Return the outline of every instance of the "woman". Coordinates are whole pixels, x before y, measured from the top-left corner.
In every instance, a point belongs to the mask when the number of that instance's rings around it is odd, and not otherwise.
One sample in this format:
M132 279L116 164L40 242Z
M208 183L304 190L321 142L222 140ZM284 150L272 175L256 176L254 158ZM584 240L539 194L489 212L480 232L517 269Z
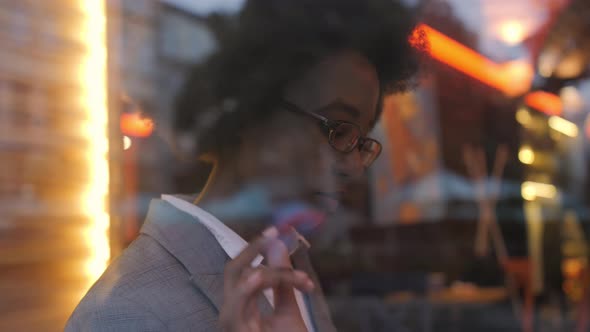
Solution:
M192 73L178 100L178 129L197 131L197 153L208 158L216 165L207 184L195 200L169 196L153 201L141 234L109 267L77 307L66 327L66 331L330 331L334 329L306 253L307 244L301 233L314 227L337 209L339 200L353 180L360 178L379 154L382 145L366 136L379 117L382 96L406 89L415 70L421 43L409 41L414 28L409 10L389 0L249 0L236 20L230 21L219 37L219 50ZM256 228L256 236L247 233Z

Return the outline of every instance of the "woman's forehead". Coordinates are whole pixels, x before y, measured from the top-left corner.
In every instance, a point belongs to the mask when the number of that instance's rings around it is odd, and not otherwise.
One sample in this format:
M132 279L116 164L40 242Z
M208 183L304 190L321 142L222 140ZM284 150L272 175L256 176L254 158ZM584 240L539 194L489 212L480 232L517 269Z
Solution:
M345 117L338 120L353 120L367 131L374 119L379 95L379 82L374 67L365 59L359 55L348 52L328 57L311 68L306 75L287 90L287 98L307 110L320 110L325 115L340 116Z

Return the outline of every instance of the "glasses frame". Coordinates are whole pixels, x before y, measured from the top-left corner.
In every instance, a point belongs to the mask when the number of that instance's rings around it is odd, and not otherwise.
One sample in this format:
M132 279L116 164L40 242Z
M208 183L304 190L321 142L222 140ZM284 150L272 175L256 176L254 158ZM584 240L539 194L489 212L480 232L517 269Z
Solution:
M361 152L364 145L368 142L374 142L380 147L379 151L369 165L365 165L368 167L379 157L382 151L382 144L378 141L374 139L362 136L362 132L357 124L346 121L338 120L333 120L314 112L305 110L293 103L286 100L281 100L281 104L286 110L307 115L315 119L326 129L327 129L328 141L331 147L338 152L349 153L357 149ZM334 141L333 136L336 131L336 128L342 124L352 125L358 129L359 137L354 145L352 145L349 149L343 150L336 147L333 142Z

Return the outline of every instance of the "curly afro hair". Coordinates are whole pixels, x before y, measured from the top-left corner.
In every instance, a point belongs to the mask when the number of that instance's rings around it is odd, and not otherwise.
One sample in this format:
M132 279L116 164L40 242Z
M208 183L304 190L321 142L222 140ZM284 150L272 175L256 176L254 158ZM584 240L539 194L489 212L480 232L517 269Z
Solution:
M393 0L248 0L240 14L228 23L219 39L219 48L208 60L193 69L176 102L175 129L182 131L194 130L197 134L197 153L219 153L235 146L239 142L238 135L241 129L257 123L277 110L277 104L287 84L302 76L308 68L329 55L341 51L353 51L365 56L376 69L380 83L381 95L403 91L415 85L415 75L427 46L422 33L417 33L415 15L412 10ZM381 107L376 111L379 117Z

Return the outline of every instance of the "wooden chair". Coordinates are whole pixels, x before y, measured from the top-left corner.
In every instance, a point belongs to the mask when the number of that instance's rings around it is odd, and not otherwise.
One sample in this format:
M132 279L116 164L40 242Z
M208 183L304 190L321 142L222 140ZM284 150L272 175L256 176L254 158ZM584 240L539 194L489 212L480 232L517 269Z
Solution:
M523 332L532 332L534 315L534 291L532 287L532 265L529 258L513 258L509 257L505 243L497 221L495 210L501 187L501 180L508 156L507 146L501 145L496 152L493 169L490 179L492 185L488 186L488 172L485 154L482 148L464 147L464 160L469 174L475 186L479 209L479 217L474 246L475 254L480 257L488 256L490 249L489 242L490 238L494 250L505 275L505 281L511 300L515 315L521 318ZM522 289L524 294L524 301L520 300L518 289Z

